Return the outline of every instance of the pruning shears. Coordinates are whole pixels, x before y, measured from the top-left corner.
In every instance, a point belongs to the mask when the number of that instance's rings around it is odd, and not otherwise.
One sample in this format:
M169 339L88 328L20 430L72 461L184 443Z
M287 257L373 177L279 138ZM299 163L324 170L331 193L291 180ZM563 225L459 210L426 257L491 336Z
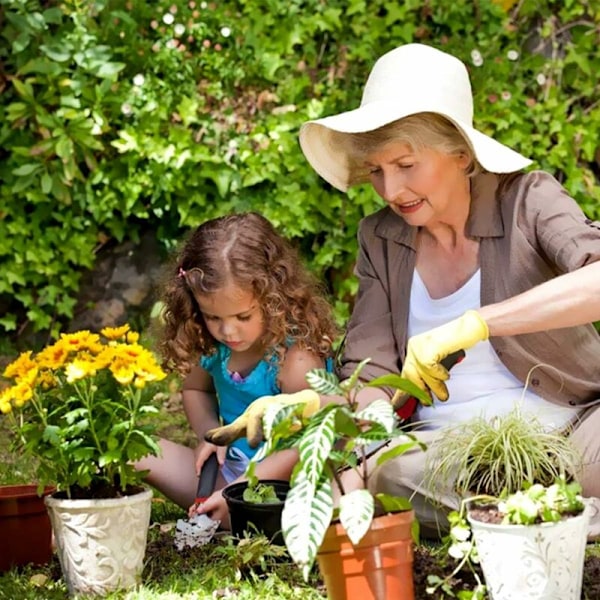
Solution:
M403 421L408 420L415 412L418 404L418 400L409 394L398 391L394 397L393 402L398 408L396 410L396 415ZM461 349L449 355L440 361L440 362L448 371L464 359L466 355L464 350Z

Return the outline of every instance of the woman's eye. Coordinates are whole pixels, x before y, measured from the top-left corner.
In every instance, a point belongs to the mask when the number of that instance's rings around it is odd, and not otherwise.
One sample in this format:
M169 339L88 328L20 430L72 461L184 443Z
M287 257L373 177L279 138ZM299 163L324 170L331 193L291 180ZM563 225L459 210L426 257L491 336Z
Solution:
M252 315L247 315L249 316L239 316L238 319L239 321L246 322L250 320L251 316Z
M379 167L370 167L368 170L369 175L373 175L377 174L382 171L381 170Z
M219 318L214 316L208 315L204 315L204 319L207 321L217 321L218 319Z

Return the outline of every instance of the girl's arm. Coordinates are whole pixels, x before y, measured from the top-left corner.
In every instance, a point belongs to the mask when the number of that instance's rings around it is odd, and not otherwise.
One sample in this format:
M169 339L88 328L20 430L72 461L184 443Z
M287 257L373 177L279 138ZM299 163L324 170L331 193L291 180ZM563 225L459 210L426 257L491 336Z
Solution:
M204 433L208 430L219 425L218 410L218 405L216 395L210 374L200 366L194 366L184 380L182 388L183 403L184 411L190 426L196 435L199 441L204 441Z

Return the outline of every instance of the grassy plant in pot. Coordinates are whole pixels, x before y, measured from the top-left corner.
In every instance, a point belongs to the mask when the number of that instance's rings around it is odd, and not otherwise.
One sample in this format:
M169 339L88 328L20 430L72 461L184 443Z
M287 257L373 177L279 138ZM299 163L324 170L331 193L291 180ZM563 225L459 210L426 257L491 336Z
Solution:
M549 429L532 414L524 414L518 405L506 414L489 419L478 417L444 429L442 434L429 448L427 456L425 486L433 497L440 497L448 491L449 485L460 498L470 495L485 494L497 497L504 493L512 493L522 490L525 485L536 483L546 486L552 484L562 473L572 480L581 468L581 457L565 432Z
M283 536L291 557L301 568L306 579L316 557L327 588L329 598L333 600L356 598L361 600L412 599L414 595L412 572L412 545L416 524L408 499L373 493L367 488L372 472L367 456L373 447L394 440L396 445L378 454L377 465L419 446L419 442L409 433L399 428L390 401L384 396L360 410L355 399L361 388L388 386L400 389L426 401L422 392L411 383L395 375L381 377L368 383L360 382L359 375L368 359L360 364L350 378L340 382L335 375L319 369L312 371L306 376L311 388L321 395L343 396L345 403L329 403L307 419L303 418L302 407L289 406L266 411L263 421L265 444L256 456L257 460L267 454L287 448L297 448L300 458L294 469L282 515ZM356 469L362 483L361 489L345 490L341 472L346 469Z
M556 598L562 600L580 600L589 515L589 509L581 495L581 486L575 482L568 483L562 476L549 486L534 484L514 493L498 498L482 494L463 500L459 511L450 514L451 524L449 554L460 561L455 573L467 562L480 561L489 597L493 600L548 600ZM474 598L483 598L484 588L480 585L474 592ZM446 579L451 580L453 573Z
M101 335L84 331L60 335L60 339L37 353L25 352L6 368L4 376L13 382L0 393L0 408L12 424L18 450L35 459L40 490L46 485L53 485L57 490L45 498L56 540L61 567L70 593L102 594L138 583L143 563L150 512L151 491L142 485L144 474L135 470L131 463L149 454L157 454L159 449L153 434L155 426L151 416L159 411L152 404L148 384L166 377L153 355L138 343L139 336L126 325L119 328L105 328Z

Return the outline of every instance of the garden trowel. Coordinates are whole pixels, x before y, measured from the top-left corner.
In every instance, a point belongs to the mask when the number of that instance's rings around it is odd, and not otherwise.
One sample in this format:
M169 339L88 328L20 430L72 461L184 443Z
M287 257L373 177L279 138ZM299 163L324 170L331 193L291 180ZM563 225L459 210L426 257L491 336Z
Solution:
M206 544L212 539L221 521L214 520L205 514L195 514L188 519L179 519L177 522L174 543L178 550L182 550L187 547L192 548ZM216 453L213 453L205 462L202 467L198 482L197 492L194 504L198 506L204 502L213 492L219 468Z

